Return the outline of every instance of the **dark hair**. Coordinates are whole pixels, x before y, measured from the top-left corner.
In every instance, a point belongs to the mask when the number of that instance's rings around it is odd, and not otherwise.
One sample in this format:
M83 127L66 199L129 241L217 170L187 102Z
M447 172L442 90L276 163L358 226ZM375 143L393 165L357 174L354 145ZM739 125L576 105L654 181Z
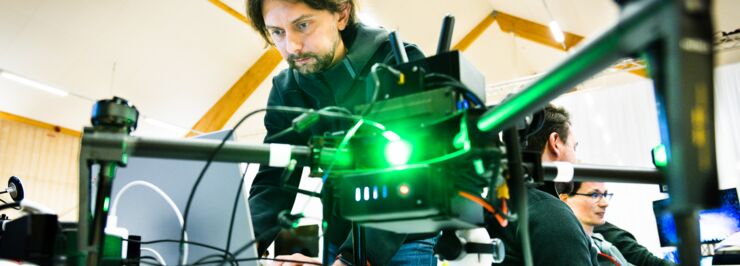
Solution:
M544 118L544 122L541 129L532 135L527 140L527 145L525 149L530 151L543 152L546 144L551 133L554 132L558 133L563 142L567 142L568 134L570 130L570 119L569 114L563 107L556 107L549 103L544 109L545 116Z
M298 2L303 2L311 8L317 10L326 10L332 13L336 13L341 11L344 4L349 4L349 12L348 25L353 25L357 22L356 7L355 0L281 0L283 1L287 1L295 3ZM247 0L246 5L246 12L247 16L251 21L251 25L263 38L268 44L273 44L268 34L263 15L263 4L264 0Z
M554 182L554 184L555 190L557 194L564 194L573 195L577 192L580 187L582 183L583 182L576 182L573 181L569 182Z

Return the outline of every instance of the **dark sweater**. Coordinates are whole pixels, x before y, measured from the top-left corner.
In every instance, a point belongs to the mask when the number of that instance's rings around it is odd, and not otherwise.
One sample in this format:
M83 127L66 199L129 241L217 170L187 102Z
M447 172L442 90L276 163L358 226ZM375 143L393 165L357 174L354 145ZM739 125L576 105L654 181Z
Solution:
M285 106L311 108L316 110L329 106L338 106L352 110L354 106L369 102L373 93L367 87L364 80L375 63L393 64L394 60L387 31L356 24L349 27L340 33L348 51L343 60L324 72L314 74L304 75L291 68L284 70L273 78L273 86L268 99L268 106ZM294 202L296 193L264 186L279 186L298 187L300 180L300 168L285 180L280 179L283 168L261 167L250 189L249 203L255 232L258 239L258 252L262 255L277 234L276 228L278 213L283 210L290 210ZM347 120L327 119L322 117L319 122L304 133L289 133L270 142L306 146L311 135L320 135L326 132L335 132L349 129L353 124ZM383 245L368 245L369 259L382 263L390 259L406 237L405 235L390 235L383 238ZM275 111L267 111L264 121L268 138L290 127L293 119L299 115ZM332 216L326 236L334 245L340 246L349 235L350 225L348 221ZM405 45L410 60L414 60L424 58L422 52L413 45Z
M563 202L551 195L534 188L529 188L527 195L527 208L529 215L529 221L530 241L534 265L552 265L585 266L598 265L597 258L597 252L591 244L581 225L569 207ZM502 229L496 222L487 223L487 229L492 237L499 237L505 243L506 258L501 265L523 265L524 263L521 238L517 223L510 223L507 227Z
M603 235L605 240L610 242L619 249L622 254L627 260L629 262L636 265L676 265L671 262L659 258L653 255L649 250L638 243L632 234L607 222L603 225L597 226L594 229L594 233L599 233Z

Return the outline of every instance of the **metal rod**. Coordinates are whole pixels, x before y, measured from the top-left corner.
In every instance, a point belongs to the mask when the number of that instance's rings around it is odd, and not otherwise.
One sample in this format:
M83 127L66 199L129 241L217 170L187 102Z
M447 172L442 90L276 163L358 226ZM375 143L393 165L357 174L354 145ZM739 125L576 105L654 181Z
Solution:
M503 102L482 116L477 125L481 131L500 131L509 126L514 122L544 105L588 78L607 68L620 59L640 50L660 36L652 32L662 20L654 19L655 14L674 1L668 0L644 0L634 4L634 8L625 11L622 15L622 20L615 26L586 45L567 60L560 64L509 100Z
M85 134L82 141L83 147L97 147L103 149L107 147L116 147L124 144L126 153L132 156L158 158L197 160L206 160L220 144L221 140L186 140L138 137L112 133ZM269 163L271 154L271 144L249 144L227 141L215 156L213 161L226 162L240 162ZM297 161L299 165L306 165L309 160L309 148L304 146L294 146L290 145L290 156Z
M679 240L678 250L679 260L681 265L699 265L701 254L700 246L697 244L700 243L698 215L696 211L689 212L674 212L673 217L676 227L677 232L681 232L678 234Z
M96 195L95 210L94 208L93 223L90 238L90 246L93 247L88 255L87 260L89 266L101 265L105 248L105 233L104 231L108 216L108 205L110 202L109 196L111 191L112 183L115 176L116 168L116 163L112 162L101 163Z
M529 222L527 206L527 190L524 183L520 142L518 131L515 127L511 127L503 132L503 137L506 148L506 153L508 161L509 181L509 185L511 192L512 204L516 212L518 219L518 230L520 238L524 265L529 266L533 265L533 261L529 235Z
M331 265L338 254L332 254L331 251L332 251L329 231L332 224L330 223L333 213L333 191L332 189L333 185L331 179L327 179L324 185L322 186L321 201L323 207L322 210L323 217L322 230L323 234L322 249L322 265ZM337 247L334 250L338 251L339 247Z
M580 182L588 181L611 182L631 183L650 184L665 184L665 175L656 168L642 167L629 167L602 165L574 164L569 166L573 168L572 180ZM560 172L556 163L542 163L542 167L545 181L554 181L558 174L565 174Z

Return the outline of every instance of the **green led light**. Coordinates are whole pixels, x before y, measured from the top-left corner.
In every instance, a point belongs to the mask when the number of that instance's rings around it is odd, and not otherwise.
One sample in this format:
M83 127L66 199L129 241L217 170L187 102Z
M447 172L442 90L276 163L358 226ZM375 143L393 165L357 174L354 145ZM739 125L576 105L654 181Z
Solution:
M478 175L483 175L485 172L485 170L483 162L481 159L477 159L473 161L473 162L475 169L475 170Z
M105 197L104 199L103 206L103 210L104 212L108 212L109 209L110 197Z
M652 151L653 162L655 166L660 168L664 168L666 167L668 163L668 159L667 152L665 146L661 144L653 148Z
M409 161L411 153L411 148L410 144L406 142L401 140L392 141L385 145L385 156L386 160L389 164L394 166L406 164Z

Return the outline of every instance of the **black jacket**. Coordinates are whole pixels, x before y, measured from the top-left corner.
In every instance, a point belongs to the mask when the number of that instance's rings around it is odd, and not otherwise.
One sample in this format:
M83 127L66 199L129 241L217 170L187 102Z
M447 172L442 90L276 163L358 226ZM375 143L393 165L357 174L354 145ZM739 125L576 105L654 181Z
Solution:
M534 188L528 188L527 193L527 208L529 215L529 224L530 242L533 260L533 265L547 265L594 266L598 265L597 258L597 252L591 244L590 240L570 208L564 203L551 195ZM502 229L494 219L488 219L487 224L487 229L491 237L498 237L504 242L506 255L502 265L524 265L521 237L517 223L510 223L507 227Z
M649 250L638 243L632 234L607 222L604 225L596 226L593 232L602 234L605 240L610 242L619 249L619 250L628 262L637 265L663 265L667 266L676 264L669 261L663 260L653 255Z
M284 106L310 108L316 110L329 106L338 106L352 110L354 106L369 102L372 97L372 91L367 88L364 80L373 65L380 62L391 65L395 62L387 32L382 29L372 28L359 24L347 27L341 34L348 52L343 60L322 73L303 75L291 68L284 70L273 78L273 86L268 99L268 106ZM258 239L258 252L262 255L277 234L277 216L281 210L290 210L294 202L296 193L272 188L265 186L279 186L298 187L300 180L300 169L296 170L287 180L280 180L282 168L261 167L250 189L249 203L255 232ZM351 121L327 119L322 117L318 123L303 133L290 133L270 141L276 143L282 143L296 145L307 145L310 136L350 129L352 125ZM383 245L372 245L368 247L368 256L372 263L380 265L390 259L405 239L404 235L386 235L379 239L370 239L374 233L367 232L368 241L382 241ZM266 139L290 127L293 119L299 115L275 111L268 111L264 119L264 124L267 130ZM330 221L331 227L326 235L335 246L340 246L349 235L350 226L348 222L333 216ZM410 60L414 60L424 58L422 52L413 45L405 45Z

